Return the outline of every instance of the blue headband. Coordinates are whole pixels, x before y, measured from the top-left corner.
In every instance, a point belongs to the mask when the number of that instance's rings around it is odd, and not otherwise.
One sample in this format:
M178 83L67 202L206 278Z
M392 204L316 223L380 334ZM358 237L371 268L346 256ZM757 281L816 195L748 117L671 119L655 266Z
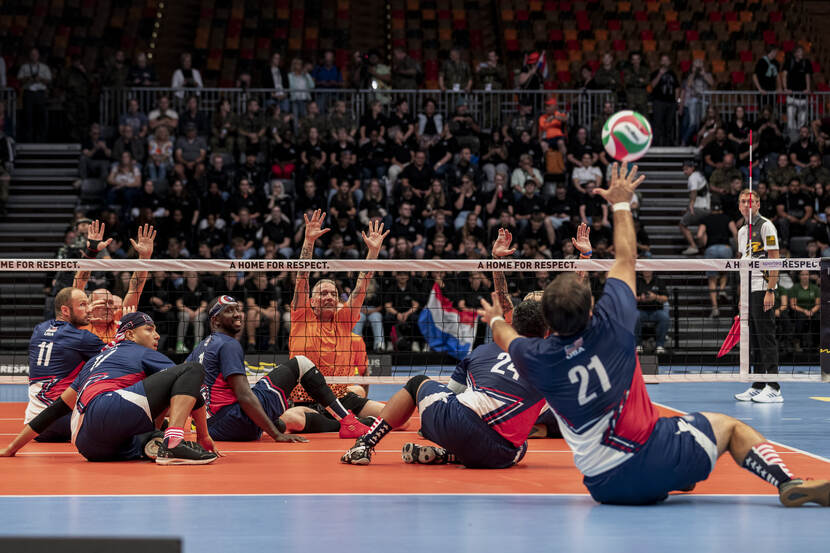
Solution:
M221 295L218 299L209 312L209 317L212 318L218 315L227 307L232 305L236 305L239 303L234 298L228 295Z

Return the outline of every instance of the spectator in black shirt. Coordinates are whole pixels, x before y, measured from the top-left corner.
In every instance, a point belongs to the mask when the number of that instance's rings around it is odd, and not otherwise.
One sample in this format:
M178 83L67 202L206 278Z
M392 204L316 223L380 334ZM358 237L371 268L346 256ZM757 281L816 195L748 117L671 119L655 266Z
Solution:
M501 213L507 213L510 221L514 221L513 217L515 213L514 204L514 195L509 186L506 173L498 172L495 177L495 187L491 194L490 201L486 204L485 208L487 220L487 227L488 231L495 225L496 225L501 217Z
M363 179L377 178L380 179L386 177L388 158L386 147L380 140L379 130L372 130L369 135L369 140L361 145L359 151L359 165L363 175Z
M240 212L243 208L247 210L250 218L255 221L259 221L262 215L262 211L266 204L264 197L255 192L251 184L247 179L243 178L239 183L239 191L230 198L229 205L230 217L236 223L240 220Z
M740 193L743 188L743 179L740 177L733 177L729 183L729 187L725 193L719 195L719 199L723 213L733 221L742 223L742 216L739 210L739 197Z
M172 295L173 287L167 277L166 273L162 271L153 271L151 279L147 279L142 296L141 311L148 313L156 324L156 330L160 336L157 349L164 352L168 337L172 335L175 318L173 311L173 299Z
M530 156L534 167L538 168L542 167L543 157L541 147L538 141L533 141L529 131L523 130L520 134L519 140L514 142L510 145L509 152L510 166L515 167L519 165L519 161L522 155L526 154Z
M639 316L635 331L637 346L637 351L641 353L643 349L641 342L641 328L643 322L656 322L656 354L665 353L665 341L670 322L667 305L668 299L668 292L662 280L655 276L652 271L644 271L638 274L636 288Z
M477 310L481 304L481 299L491 300L492 284L485 274L481 272L472 272L469 276L466 285L461 287L461 291L458 295L457 308L466 311L473 310Z
M426 240L427 244L431 244L437 235L442 234L450 244L454 242L455 229L453 224L443 211L437 211L434 215L434 224L426 229Z
M394 200L391 208L392 216L396 218L399 214L398 211L400 206L405 202L412 204L413 208L412 213L414 219L419 219L424 209L424 203L414 192L411 186L407 185L402 185L398 187L399 189L399 194Z
M217 220L215 214L208 213L203 221L205 225L199 232L198 238L199 244L204 244L208 246L213 256L222 255L226 245L227 236L227 232L217 226Z
M181 210L184 218L191 226L195 228L199 220L200 212L199 200L192 192L185 188L181 180L177 179L173 183L165 200L165 205L169 213L176 209Z
M803 126L807 126L808 106L808 96L811 92L812 85L811 80L813 71L811 62L804 57L804 48L798 45L785 62L781 75L781 82L787 95L787 112L788 130L792 135Z
M455 155L460 152L460 147L456 139L452 134L448 125L444 125L440 138L429 148L429 162L438 176L444 176L448 170L452 167L451 162Z
M270 215L266 218L261 230L261 238L263 245L273 243L280 256L287 259L292 258L294 253L291 242L293 231L292 224L289 218L283 214L279 205L274 205L271 209Z
M196 128L198 136L206 138L210 135L210 122L207 114L199 109L198 100L196 96L190 96L187 101L185 109L179 115L179 128L187 128L187 124L193 124Z
M358 240L358 232L352 218L343 215L336 217L332 226L332 235L336 234L342 237L344 245L344 249L350 252L348 257L357 258L359 254L359 246L363 242ZM328 242L325 243L330 246Z
M93 123L90 128L89 135L82 140L81 149L81 155L79 167L79 174L82 179L91 178L98 178L105 179L109 173L110 169L110 160L112 152L108 145L106 140L101 136L101 126L97 123Z
M671 59L667 54L663 54L660 59L660 68L652 73L651 78L653 112L654 146L672 146L675 142L675 128L676 118L680 105L678 101L681 91L679 81L675 73L671 68Z
M398 177L402 183L405 182L411 186L416 195L423 198L427 192L435 175L434 169L426 163L426 153L420 150L415 152L412 163L409 163L403 170Z
M228 193L231 191L231 187L232 173L229 168L225 165L223 156L219 154L214 154L210 159L210 163L207 168L205 174L205 179L207 183L217 182L220 191Z
M394 112L387 118L386 123L387 133L389 133L393 129L398 129L402 134L403 141L411 149L418 149L418 144L416 138L414 119L410 113L408 103L406 99L401 98L395 104Z
M459 188L461 179L465 175L470 177L477 190L481 190L482 172L473 161L472 151L467 147L462 147L459 153L457 161L449 167L446 176L448 186L455 188Z
M737 227L729 215L724 213L719 203L712 202L710 214L705 217L699 226L696 237L700 248L704 248L704 259L730 259L734 257L734 251L731 245L733 243L737 244ZM710 318L715 318L719 316L718 300L720 296L727 302L726 287L728 274L724 272L707 271L708 284L711 308Z
M711 176L715 169L723 167L723 161L726 154L729 153L736 154L735 150L732 144L727 137L727 130L720 126L715 133L715 139L708 144L704 149L702 153L704 161L704 173L707 179Z
M210 182L207 193L202 198L200 204L201 209L200 212L201 217L206 217L209 215L213 215L215 219L216 225L220 229L225 227L227 218L225 197L220 190L217 182ZM200 228L204 228L204 219L199 223Z
M363 200L360 205L359 216L359 220L362 225L367 226L374 217L379 217L383 220L387 227L391 227L391 218L388 218L387 199L385 190L377 178L372 178L369 183L365 194Z
M738 151L741 145L749 142L749 137L750 127L746 117L745 109L741 106L737 106L735 110L734 115L728 126L727 133L727 137L732 143L734 151Z
M564 225L571 226L575 218L579 217L579 205L569 196L567 185L561 184L556 187L555 195L550 198L546 207L546 212L549 216L553 227L557 230Z
M382 114L383 108L382 103L377 99L370 104L370 110L363 115L360 119L359 134L359 143L361 146L369 140L372 132L377 131L379 137L386 136L386 117Z
M810 134L808 126L804 125L799 130L799 140L790 145L789 153L790 161L799 173L808 166L810 158L813 154L819 153L816 147L810 139Z
M591 240L598 242L602 240L609 244L613 244L613 230L608 226L603 224L600 218L593 218L590 227L590 232Z
M358 259L358 252L353 249L346 249L343 241L343 237L337 233L333 233L330 238L328 243L328 247L323 254L323 258L328 259Z
M594 147L588 140L587 128L580 126L576 131L573 139L569 143L567 159L570 164L575 167L583 167L582 159L585 154L591 154L591 165L595 165L600 158Z
M415 291L408 272L395 272L394 281L383 287L387 294L384 300L385 310L384 321L387 326L394 327L397 338L394 346L397 351L420 351L420 344L423 340L417 327L417 323L421 306L420 295ZM385 334L391 336L391 332Z
M258 235L259 227L252 218L247 208L241 207L238 213L238 218L232 225L229 234L232 244L235 238L242 238L244 245L244 251L249 257L254 257L260 246Z
M387 174L387 193L391 195L395 192L395 185L399 176L403 171L406 165L412 161L412 152L403 140L403 134L399 131L393 131L390 133L391 141L387 143L387 152L389 163Z
M796 177L790 181L788 192L780 196L777 205L778 218L776 225L779 231L781 244L789 246L790 236L803 236L812 235L815 225L812 220L814 211L812 198L807 194L801 191L801 180Z
M335 194L331 199L329 205L329 210L333 217L345 216L355 220L357 213L357 203L350 189L350 182L346 180L341 181L338 189Z
M465 223L468 213L474 212L477 217L481 214L483 201L476 189L474 185L473 180L468 174L461 177L459 188L454 190L456 195L453 204L455 216L454 224L456 229L460 229Z
M156 218L164 215L165 211L161 198L155 192L155 186L152 180L146 180L134 201L131 215L134 219L138 217L139 212L145 209L149 209L153 213Z
M263 168L257 161L256 155L249 153L245 157L245 162L238 170L236 176L238 182L244 179L248 180L253 192L258 192L262 190L267 178L266 172Z
M462 147L469 147L474 153L478 154L480 147L479 133L481 132L481 128L468 111L467 102L463 98L457 101L455 112L449 119L447 123L452 133L456 138Z
M303 190L298 196L295 201L295 211L294 215L295 227L302 223L304 214L318 210L325 211L327 206L326 200L317 193L317 187L314 179L306 179L303 184Z
M189 251L192 246L193 241L194 227L189 220L185 219L182 211L178 208L174 208L170 213L170 215L163 220L161 234L164 240L168 240L173 237L182 245L184 250L187 254L186 257L189 257Z
M269 351L276 351L276 339L281 319L277 303L277 292L273 285L269 283L266 273L262 272L255 272L248 277L244 285L246 310L245 319L247 346L248 353L255 353L259 351L256 344L257 338L257 332L264 319L268 324L267 345Z
M779 50L777 44L770 44L766 55L761 58L756 64L753 76L753 83L758 92L770 94L769 99L762 97L762 102L766 104L772 103L772 94L781 90L779 75L780 65L776 58L777 58Z
M427 259L453 259L455 257L450 247L447 237L440 233L437 234L428 242L424 258Z
M395 242L402 239L408 241L416 258L423 258L424 252L424 231L422 225L413 218L413 206L410 202L405 202L400 205L399 212L399 216L392 225L390 236L390 245L394 246Z
M516 200L515 209L515 218L520 231L526 227L534 210L543 212L545 202L538 190L536 181L530 179L526 181L523 194Z
M283 181L275 178L271 183L268 205L269 210L275 206L279 206L283 215L291 221L293 217L294 207L294 200L291 194L286 193Z
M536 243L539 252L545 257L549 258L554 256L553 249L557 244L552 226L546 219L545 214L539 205L535 205L526 225L519 231L517 243L522 243L532 241Z
M480 158L480 164L485 177L483 184L483 192L491 192L495 187L495 177L498 172L509 173L509 167L507 163L509 155L507 145L500 131L496 129L489 135L487 143Z
M135 161L140 164L144 164L147 152L144 140L134 135L133 128L128 125L120 126L120 136L115 142L112 149L112 159L116 160L120 159L122 153L126 151L130 153Z
M305 167L310 166L312 158L325 160L326 156L322 142L320 138L319 132L316 127L310 127L308 135L308 140L301 145L300 150L300 158L301 164Z
M595 220L599 220L603 226L610 226L608 215L608 205L602 197L595 192L597 187L593 182L586 185L586 193L579 207L579 214L581 222L586 224L590 224Z
M786 151L784 137L781 131L779 122L773 114L771 106L764 106L759 117L756 120L755 132L758 136L759 147L757 157L766 159L765 165L771 167L776 165L778 155L782 152Z
M205 325L207 318L207 309L208 303L211 298L208 289L200 280L199 275L195 272L189 271L184 273L184 280L182 288L174 293L178 323L175 353L184 354L190 351L185 345L188 329L192 324L194 340L194 344L200 343L204 337Z

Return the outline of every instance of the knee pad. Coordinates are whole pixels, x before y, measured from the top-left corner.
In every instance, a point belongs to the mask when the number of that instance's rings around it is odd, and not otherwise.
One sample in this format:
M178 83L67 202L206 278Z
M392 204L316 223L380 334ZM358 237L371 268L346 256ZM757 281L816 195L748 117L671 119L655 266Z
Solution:
M311 369L315 368L315 365L310 359L303 355L299 355L292 358L291 362L296 362L299 372L299 376L301 377L307 373Z
M414 402L417 404L417 393L419 388L423 382L429 380L428 376L422 375L418 375L409 379L409 381L405 384L403 388L410 394Z

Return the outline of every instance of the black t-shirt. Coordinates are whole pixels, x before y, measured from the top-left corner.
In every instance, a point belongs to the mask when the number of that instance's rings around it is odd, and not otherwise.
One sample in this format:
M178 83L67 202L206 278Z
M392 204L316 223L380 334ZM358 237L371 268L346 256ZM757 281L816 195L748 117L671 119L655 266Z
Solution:
M746 139L749 137L750 127L749 123L745 119L739 127L738 121L733 121L729 123L727 133L732 135L739 139Z
M533 141L526 143L524 143L520 140L513 142L509 149L510 166L518 166L519 159L521 155L526 154L531 155L533 166L539 168L542 166L543 155L542 154L541 147L538 143Z
M704 148L703 157L710 156L713 163L721 163L726 153L736 154L735 149L733 144L727 139L722 144L717 142L716 140L711 142Z
M496 195L496 202L493 211L490 215L497 218L502 211L509 211L510 206L514 206L514 193L510 190L503 190L500 192L494 190L490 199L491 202Z
M388 155L384 144L379 142L375 144L368 142L359 149L359 158L361 166L365 168L374 168L383 165Z
M601 240L605 240L609 246L613 243L613 232L611 228L606 226L602 226L598 228L592 225L590 231L590 238L592 243L595 244L599 243Z
M202 302L209 303L211 299L209 291L206 285L201 282L198 282L196 288L192 290L187 286L186 279L184 286L174 294L177 298L181 298L184 306L192 309L196 309L200 306Z
M426 238L428 243L433 243L434 239L437 234L443 234L447 240L448 244L454 243L454 239L455 231L454 226L451 221L447 221L441 228L435 225L426 230Z
M404 114L400 117L395 111L386 119L386 125L387 129L391 129L393 127L398 127L401 132L405 133L408 129L409 125L414 125L414 120L410 114Z
M453 155L457 154L461 150L455 137L448 139L442 139L429 148L429 162L433 165L439 161L449 153Z
M231 226L230 233L230 239L241 237L246 243L250 241L257 245L259 241L257 238L258 227L252 223L248 225L243 225L240 223L235 223Z
M669 70L663 74L657 84L653 89L652 94L652 99L656 101L667 102L676 102L676 91L680 84L678 79L673 70ZM656 78L660 71L653 71L650 77L652 81Z
M651 292L658 295L668 295L665 285L658 276L653 276L650 282L646 283L645 279L638 275L636 286L637 296ZM638 309L645 311L655 311L663 309L663 303L658 301L646 301L644 302L638 301Z
M819 153L814 144L809 140L805 146L800 140L790 145L789 154L795 154L798 161L802 163L809 163L810 157L814 154Z
M288 223L284 221L269 221L262 226L262 234L263 238L267 238L272 242L278 245L284 241L286 237L291 237L292 233L292 226Z
M227 233L223 230L213 227L207 227L199 231L199 242L206 242L211 249L226 243Z
M783 205L786 213L801 219L805 214L805 210L808 205L812 207L813 202L811 197L804 193L800 192L793 193L787 192L779 197L778 204L776 205Z
M785 63L783 70L787 72L787 76L786 88L793 91L798 92L805 91L807 87L807 75L812 75L813 71L811 62L805 58L796 61L794 57L790 56Z
M296 214L298 218L308 211L318 210L317 209L325 210L327 206L326 204L326 200L320 196L315 194L314 196L309 197L304 193L296 198L295 204Z
M606 201L600 195L586 195L582 200L580 205L585 205L585 209L586 217L596 218L597 217L602 217L602 206L606 204Z
M592 154L596 153L594 146L589 142L587 140L585 144L581 144L578 140L574 140L571 145L570 143L568 148L573 157L581 162L583 155L587 153Z
M258 307L265 308L269 307L272 301L277 302L276 290L270 283L261 289L255 285L255 279L247 279L244 285L245 298L251 298Z
M735 221L741 218L738 203L738 194L730 193L724 193L726 194L721 194L720 199L723 213L732 220Z
M393 142L388 145L387 151L390 161L394 160L401 164L405 164L411 162L411 150L404 144L398 144Z
M393 278L390 287L384 287L388 291L384 297L384 303L391 303L393 308L399 312L405 312L412 308L412 301L420 301L420 296L415 290L411 281L407 282L406 286L401 290L397 283Z
M549 199L546 210L546 214L553 215L565 214L569 216L573 216L578 214L578 206L577 202L568 196L561 200L554 196Z
M551 247L544 224L540 224L537 229L533 229L533 224L528 224L525 228L520 231L517 242L522 244L530 240L535 240L540 247Z
M412 217L407 223L403 223L399 217L393 224L390 235L395 238L403 238L411 242L416 242L418 234L419 235L423 236L424 233L422 225Z
M723 245L728 245L732 235L729 225L732 220L726 213L711 213L705 217L702 223L706 227L707 241L706 246Z
M358 242L358 234L352 221L349 221L345 227L341 228L338 226L333 226L332 231L323 236L326 247L330 247L331 238L333 235L338 234L342 237L344 246L346 248L350 248L354 247L359 249L362 242Z
M383 113L379 114L377 118L373 118L371 112L368 112L361 117L360 122L361 127L366 126L365 135L367 139L372 131L376 129L379 133L382 127L386 127L386 119Z
M229 206L231 213L238 213L243 208L247 208L250 213L260 213L265 203L264 199L257 194L250 194L244 197L240 194L235 194L230 198Z
M777 87L777 80L780 66L777 60L769 60L765 55L756 63L755 72L762 89L766 91L775 91Z
M431 182L435 174L432 168L429 164L425 163L421 169L418 169L414 163L409 163L399 175L399 179L405 178L413 188L424 191L428 190Z
M301 151L305 153L307 159L310 163L312 158L319 159L325 159L325 151L322 143L318 141L317 143L313 144L309 141L306 141L301 147Z
M195 211L200 209L200 204L198 198L189 192L185 191L180 197L172 194L168 195L165 203L168 209L171 213L176 209L181 210L183 217L186 221L190 221L194 212Z
M480 197L478 192L474 190L469 196L465 196L461 209L457 210L453 209L456 214L461 211L474 211L477 206L482 205L482 201ZM453 204L458 197L458 194L455 194Z
M296 146L292 143L284 140L279 144L277 144L273 152L275 157L280 163L295 162L299 159L299 152Z
M339 183L345 181L349 183L350 187L357 181L360 180L360 172L357 166L351 164L347 167L340 165L333 167L330 173L331 177Z
M517 215L531 215L535 209L544 213L545 207L545 202L541 195L537 193L530 197L523 193L516 202L515 210Z

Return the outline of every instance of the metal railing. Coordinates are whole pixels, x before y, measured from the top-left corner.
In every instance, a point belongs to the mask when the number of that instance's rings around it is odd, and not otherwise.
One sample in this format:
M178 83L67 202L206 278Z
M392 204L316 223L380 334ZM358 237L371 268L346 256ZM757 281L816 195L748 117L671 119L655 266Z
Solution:
M5 102L6 108L5 116L10 118L11 122L12 128L17 129L17 94L14 88L0 88L0 101Z
M400 99L407 99L411 115L421 112L427 100L435 100L438 113L450 114L461 100L467 102L469 114L486 130L499 127L518 111L520 99L528 99L533 106L535 115L543 112L545 102L550 96L555 96L561 109L570 113L571 124L590 126L595 116L600 113L604 102L612 98L611 91L559 90L555 91L495 90L491 91L477 90L471 91L409 90L312 89L299 91L285 90L283 106L292 109L298 102L292 101L292 95L299 94L325 105L330 105L338 99L346 102L348 111L358 117L367 111L375 99L383 103L387 112L391 111L394 103ZM100 111L103 124L110 126L116 124L120 115L125 112L129 100L136 99L142 111L147 113L156 107L161 96L169 96L173 110L183 109L183 100L176 95L181 89L148 87L144 88L104 88L100 100ZM244 113L249 99L257 99L262 106L279 101L275 96L275 89L204 88L185 90L184 97L197 93L201 110L212 113L223 99L229 99L234 113Z

